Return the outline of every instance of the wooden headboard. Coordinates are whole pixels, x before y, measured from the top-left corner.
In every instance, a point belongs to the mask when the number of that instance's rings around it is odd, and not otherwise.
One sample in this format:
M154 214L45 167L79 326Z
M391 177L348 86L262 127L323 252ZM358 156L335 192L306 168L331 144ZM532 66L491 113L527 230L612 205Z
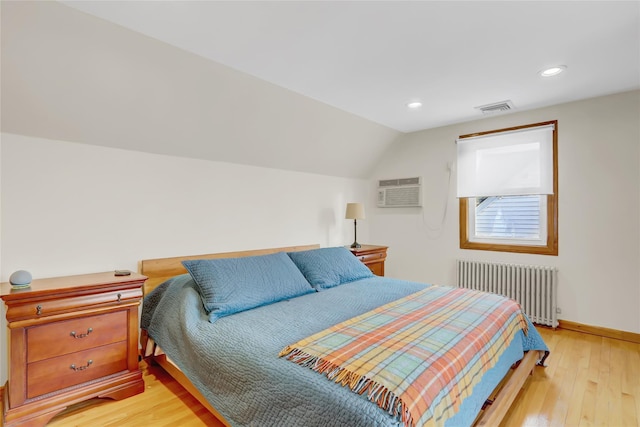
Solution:
M181 262L185 260L200 259L211 259L232 258L252 256L265 255L280 252L292 252L316 249L320 247L317 243L312 245L303 245L287 247L252 250L210 254L182 256L177 257L142 260L139 264L139 269L140 273L148 277L144 287L144 291L145 295L152 291L156 287L163 282L175 276L187 273Z

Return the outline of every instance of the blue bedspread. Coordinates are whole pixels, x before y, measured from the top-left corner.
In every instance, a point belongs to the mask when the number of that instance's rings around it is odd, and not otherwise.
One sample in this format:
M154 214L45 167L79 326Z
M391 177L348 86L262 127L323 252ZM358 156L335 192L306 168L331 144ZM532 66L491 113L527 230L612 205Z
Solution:
M215 408L234 426L348 426L352 427L399 426L400 422L366 399L310 370L278 357L280 350L288 345L333 325L422 289L429 285L377 277L359 280L329 289L234 314L210 323L190 275L183 275L172 279L157 288L144 299L142 326ZM447 421L447 426L466 426L472 423L485 400L512 364L523 356L523 350L547 348L535 328L531 324L528 337L519 334L497 364L474 390L472 397L464 401L459 413Z

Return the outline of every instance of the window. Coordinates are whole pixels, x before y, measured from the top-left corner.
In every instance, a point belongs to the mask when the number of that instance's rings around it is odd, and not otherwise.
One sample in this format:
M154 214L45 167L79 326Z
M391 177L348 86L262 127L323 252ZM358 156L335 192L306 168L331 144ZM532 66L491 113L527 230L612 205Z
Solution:
M457 143L458 160L457 164L458 186L458 195L460 202L460 248L554 255L558 255L558 202L557 167L557 121L546 122L474 134L459 136Z
M538 195L528 195L524 196L509 196L470 198L467 204L469 223L469 237L471 241L490 243L517 244L526 243L539 246L546 244L546 225L545 220L546 197Z

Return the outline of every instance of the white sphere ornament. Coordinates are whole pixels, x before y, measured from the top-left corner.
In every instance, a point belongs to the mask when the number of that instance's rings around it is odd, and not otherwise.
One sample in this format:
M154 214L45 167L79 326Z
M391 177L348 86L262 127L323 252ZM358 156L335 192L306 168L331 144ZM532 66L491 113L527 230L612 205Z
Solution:
M32 275L27 271L23 270L19 270L13 273L12 273L9 279L13 289L20 289L24 288L29 287L32 280Z

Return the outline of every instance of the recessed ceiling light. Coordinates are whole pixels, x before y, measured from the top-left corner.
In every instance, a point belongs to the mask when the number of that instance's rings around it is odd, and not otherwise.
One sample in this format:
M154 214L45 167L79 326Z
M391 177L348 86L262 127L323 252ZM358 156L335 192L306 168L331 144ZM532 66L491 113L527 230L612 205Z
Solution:
M551 67L540 72L539 74L543 77L548 77L555 76L563 72L567 67L563 65L559 65L557 66Z
M409 103L408 102L407 107L410 109L414 110L419 108L422 106L422 102L416 101L414 101Z

